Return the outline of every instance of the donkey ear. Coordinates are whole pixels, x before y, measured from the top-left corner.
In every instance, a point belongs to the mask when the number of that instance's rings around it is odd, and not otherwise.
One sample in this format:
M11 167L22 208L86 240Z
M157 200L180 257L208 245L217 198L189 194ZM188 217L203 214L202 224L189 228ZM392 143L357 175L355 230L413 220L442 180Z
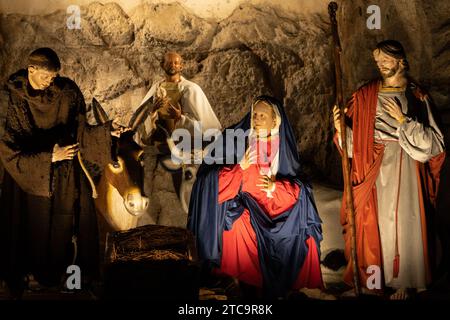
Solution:
M92 100L92 108L94 116L98 124L103 124L110 120L107 114L98 101L94 98Z
M135 132L139 126L143 123L149 114L151 106L153 105L153 97L151 97L138 108L134 113L130 119L128 126L131 130Z

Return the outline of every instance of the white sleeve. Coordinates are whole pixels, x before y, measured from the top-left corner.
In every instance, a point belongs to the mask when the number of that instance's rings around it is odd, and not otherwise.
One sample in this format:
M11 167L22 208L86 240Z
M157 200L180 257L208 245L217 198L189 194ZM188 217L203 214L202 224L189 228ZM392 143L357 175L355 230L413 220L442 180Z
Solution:
M426 98L425 103L426 103L429 126L407 117L405 121L398 127L399 142L400 146L414 159L421 162L425 162L444 151L444 139L441 132L437 126L430 109L429 101Z
M195 121L200 122L202 129L202 133L209 129L216 129L221 130L221 125L208 100L201 88L193 83L185 88L181 99L181 103L185 112L180 121L177 123L177 127L185 128L191 132L193 132L195 125Z

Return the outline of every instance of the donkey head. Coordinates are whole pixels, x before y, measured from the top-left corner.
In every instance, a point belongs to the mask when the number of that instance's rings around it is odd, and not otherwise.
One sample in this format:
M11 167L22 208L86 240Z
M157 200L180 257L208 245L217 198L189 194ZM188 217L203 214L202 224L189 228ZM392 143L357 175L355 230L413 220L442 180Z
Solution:
M113 161L105 169L104 175L108 183L116 189L123 199L125 207L129 213L135 216L144 214L149 204L149 199L143 195L143 163L142 158L143 154L143 150L133 139L133 131L122 133L120 138L113 137L112 150L112 155ZM92 106L95 119L99 123L104 123L109 121L109 117L99 103L93 98Z

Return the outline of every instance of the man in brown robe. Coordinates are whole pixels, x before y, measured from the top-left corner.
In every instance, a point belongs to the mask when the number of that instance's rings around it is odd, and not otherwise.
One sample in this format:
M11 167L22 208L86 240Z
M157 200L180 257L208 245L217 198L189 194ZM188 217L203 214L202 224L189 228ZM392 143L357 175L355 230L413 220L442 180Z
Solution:
M85 124L85 104L83 96L76 84L69 79L59 76L60 62L56 53L48 48L40 48L30 53L27 69L23 69L10 76L5 86L9 96L7 107L5 131L0 141L0 158L5 169L0 198L0 278L5 280L12 295L19 297L28 284L26 280L30 274L43 286L64 286L67 267L73 264L80 266L83 282L97 276L98 260L98 236L96 216L89 183L80 165L81 160L93 175L101 173L103 166L110 161L111 139L111 122L93 128Z

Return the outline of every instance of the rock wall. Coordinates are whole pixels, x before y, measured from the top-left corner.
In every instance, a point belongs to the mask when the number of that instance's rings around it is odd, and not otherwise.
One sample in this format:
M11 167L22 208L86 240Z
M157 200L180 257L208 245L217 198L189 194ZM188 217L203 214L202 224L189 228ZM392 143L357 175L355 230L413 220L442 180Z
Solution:
M177 3L150 4L143 2L135 8L126 11L118 4L93 2L81 7L81 29L67 29L67 12L61 9L48 14L29 15L14 13L0 15L0 81L4 81L8 75L25 65L27 55L35 48L45 46L53 47L61 57L63 67L60 73L75 80L80 87L88 104L94 96L111 115L126 124L131 114L131 107L138 104L153 81L161 76L159 61L166 50L178 50L185 59L185 76L198 83L204 90L224 127L237 122L249 109L249 102L258 94L271 94L283 100L297 137L297 143L306 172L313 178L340 184L340 160L332 142L332 127L330 109L334 100L334 80L329 20L325 1L308 2L309 7L314 6L314 10L288 11L266 1L264 5L240 4L228 17L218 20L201 17ZM343 49L342 62L346 97L361 84L377 75L371 56L371 50L378 41L388 38L400 40L407 50L412 75L429 89L442 115L446 117L450 108L449 84L450 80L449 3L444 0L430 2L416 0L376 1L380 7L382 20L381 30L368 30L366 25L368 1L362 0L340 1L338 19ZM186 218L179 205L169 174L158 168L154 184L151 210L142 223L154 222L184 226ZM2 104L0 114L6 110Z
M88 103L94 97L102 104L111 117L117 117L126 124L131 114L131 106L138 104L153 81L161 75L159 60L167 49L180 51L186 61L185 76L198 83L206 93L223 126L228 126L240 120L249 110L249 104L253 97L262 94L271 94L283 99L297 135L302 157L308 163L305 167L310 173L329 173L327 155L332 152L329 107L333 100L333 86L332 82L328 31L324 15L300 16L293 20L288 14L270 7L263 8L250 5L241 5L226 19L216 22L198 17L178 4L140 5L127 15L117 3L93 3L81 8L81 30L69 30L65 25L66 12L61 10L44 16L12 14L2 15L0 21L2 45L1 50L1 80L25 64L27 54L36 47L49 46L55 49L60 56L63 66L61 73L73 79L78 83ZM154 190L152 210L149 221L158 221L163 218L165 224L183 225L185 221L181 211L172 209L179 205L170 180L170 175L159 168Z
M128 13L136 7L144 3L151 4L162 4L179 3L193 13L202 18L216 20L221 20L226 18L232 13L235 8L244 3L249 3L261 6L272 6L283 9L288 12L293 16L303 13L307 14L324 11L322 10L328 4L328 0L285 0L276 2L272 0L176 0L114 0L114 2L121 6L124 11ZM77 5L82 6L87 5L93 2L92 0L42 0L38 1L28 0L17 0L13 1L7 0L0 0L0 9L5 13L18 13L32 15L41 15L50 13L56 10L64 10L71 5ZM105 4L113 1L111 0L96 0L96 2Z
M366 25L366 20L370 15L366 11L369 6L376 3L366 0L354 0L350 1L342 1L338 15L343 49L343 71L346 77L345 82L347 96L356 88L377 75L374 62L371 58L371 53L377 42L387 39L394 39L400 41L404 46L410 66L410 75L426 88L430 93L439 109L445 112L450 109L450 4L446 1L400 0L396 1L382 0L376 2L380 9L381 17L381 29L369 30Z

